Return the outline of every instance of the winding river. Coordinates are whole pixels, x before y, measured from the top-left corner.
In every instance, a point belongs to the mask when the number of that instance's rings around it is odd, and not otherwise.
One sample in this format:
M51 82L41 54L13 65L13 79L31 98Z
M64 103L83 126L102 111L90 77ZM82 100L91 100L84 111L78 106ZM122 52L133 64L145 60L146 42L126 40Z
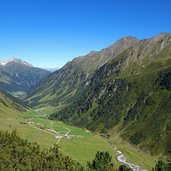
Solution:
M141 168L139 168L141 167L132 163L128 162L125 156L122 151L121 151L116 148L114 148L117 152L118 154L116 158L117 158L118 162L119 162L124 165L128 166L130 168L134 171L149 171Z

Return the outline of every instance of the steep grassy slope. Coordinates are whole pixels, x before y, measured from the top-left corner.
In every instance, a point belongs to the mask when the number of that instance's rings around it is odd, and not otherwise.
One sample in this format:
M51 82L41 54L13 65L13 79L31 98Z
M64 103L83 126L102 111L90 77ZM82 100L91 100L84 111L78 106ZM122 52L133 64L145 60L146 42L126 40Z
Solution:
M23 138L31 141L32 142L37 142L42 146L40 147L46 148L52 146L56 141L55 137L52 136L42 131L40 135L40 131L33 128L28 125L22 124L20 119L22 114L26 112L28 109L28 107L27 106L23 107L23 103L15 98L12 97L12 96L2 92L0 92L0 130L5 131L12 131L15 129L16 129L18 134Z
M127 49L138 42L139 40L135 38L131 37L126 37L118 41L111 46L98 52L92 52L89 54L85 56L76 58L72 61L67 63L64 67L50 75L49 77L41 81L28 92L27 100L33 105L44 105L46 104L55 105L63 103L67 103L72 100L72 99L75 94L75 93L82 83L83 84L84 84L94 75L95 71L111 59L115 58L115 57L126 49Z
M23 102L16 98L12 96L11 95L4 92L0 91L0 105L4 107L2 108L8 108L9 110L13 110L15 113L15 111L22 112L26 111L29 107Z
M68 123L86 127L92 130L99 131L104 133L116 126L122 137L132 143L138 145L143 149L148 150L154 154L162 153L171 156L170 146L171 147L170 139L171 135L171 113L170 109L171 91L171 84L170 80L171 76L171 34L162 34L153 38L140 41L111 60L98 69L92 78L87 84L80 86L76 93L74 100L64 109L49 117L54 119L58 118Z
M39 81L49 74L51 73L47 71L39 68L36 68L19 59L15 59L15 58L9 62L5 65L0 65L0 89L7 92L11 93L18 92L24 92L28 91L30 87L34 85Z

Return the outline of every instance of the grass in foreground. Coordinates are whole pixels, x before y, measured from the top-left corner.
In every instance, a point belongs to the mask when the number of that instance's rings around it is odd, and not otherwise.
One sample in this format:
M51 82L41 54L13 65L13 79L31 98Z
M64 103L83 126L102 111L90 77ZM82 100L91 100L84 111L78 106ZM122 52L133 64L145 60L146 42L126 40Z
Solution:
M62 138L59 144L60 151L65 154L80 162L85 164L87 161L91 161L94 158L97 151L109 151L113 157L113 161L116 168L118 168L120 164L117 162L116 157L117 153L109 143L101 137L93 134L83 129L66 125L64 123L56 121L52 121L47 119L37 117L37 112L31 111L23 114L16 112L11 109L8 109L0 106L0 118L1 116L0 125L0 130L7 130L11 131L16 128L19 135L23 138L28 140L32 142L37 142L41 148L46 148L51 147L58 140L52 135L38 129L32 128L31 126L21 123L26 120L31 120L35 122L44 124L46 128L51 128L64 134L67 132L67 128L71 130L69 134L72 135L81 135L81 138L72 138L70 139ZM116 139L109 139L119 150L123 151L128 160L133 163L140 165L142 168L150 170L155 164L157 160L157 157L152 157L148 154L138 150L126 143L121 142Z

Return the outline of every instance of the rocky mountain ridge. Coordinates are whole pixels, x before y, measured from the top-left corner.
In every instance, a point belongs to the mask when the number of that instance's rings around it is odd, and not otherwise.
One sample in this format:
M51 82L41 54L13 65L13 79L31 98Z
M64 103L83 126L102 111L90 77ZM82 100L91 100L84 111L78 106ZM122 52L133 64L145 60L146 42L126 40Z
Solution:
M92 52L84 56L74 58L73 60L69 62L60 69L55 72L35 86L29 91L27 99L29 99L29 101L34 101L34 97L35 98L37 103L39 98L43 102L43 98L47 99L53 103L54 103L55 100L50 100L51 99L55 98L53 94L57 94L56 104L64 100L71 99L78 87L86 81L90 80L90 78L94 75L95 71L110 60L114 58L119 54L139 41L139 39L132 37L128 36L130 37L125 37L119 40L115 43L107 48L102 50L98 52ZM68 97L63 99L67 95L68 95ZM62 90L65 89L65 91Z

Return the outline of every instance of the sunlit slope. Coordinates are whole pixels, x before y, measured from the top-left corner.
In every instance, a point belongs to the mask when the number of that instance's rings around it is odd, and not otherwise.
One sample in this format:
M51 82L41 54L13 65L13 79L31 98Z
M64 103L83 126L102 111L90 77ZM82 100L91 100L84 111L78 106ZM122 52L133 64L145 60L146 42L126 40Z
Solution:
M92 52L84 56L80 57L78 57L69 62L60 69L52 74L41 81L31 89L28 93L27 100L31 105L35 106L52 105L56 105L60 104L67 103L73 99L77 90L82 84L86 84L86 81L90 80L94 74L96 70L102 66L110 60L114 58L119 54L130 47L138 42L139 40L133 37L126 37L117 41L117 42L110 46L97 52Z
M79 88L74 99L70 103L70 104L62 110L50 116L50 118L63 120L67 123L84 126L92 130L105 133L117 126L118 130L123 138L133 144L137 145L143 149L149 151L153 154L163 154L170 155L171 153L170 149L171 145L169 140L171 136L171 112L170 108L171 94L171 34L162 34L153 38L141 41L132 47L128 49L98 69L88 84Z

